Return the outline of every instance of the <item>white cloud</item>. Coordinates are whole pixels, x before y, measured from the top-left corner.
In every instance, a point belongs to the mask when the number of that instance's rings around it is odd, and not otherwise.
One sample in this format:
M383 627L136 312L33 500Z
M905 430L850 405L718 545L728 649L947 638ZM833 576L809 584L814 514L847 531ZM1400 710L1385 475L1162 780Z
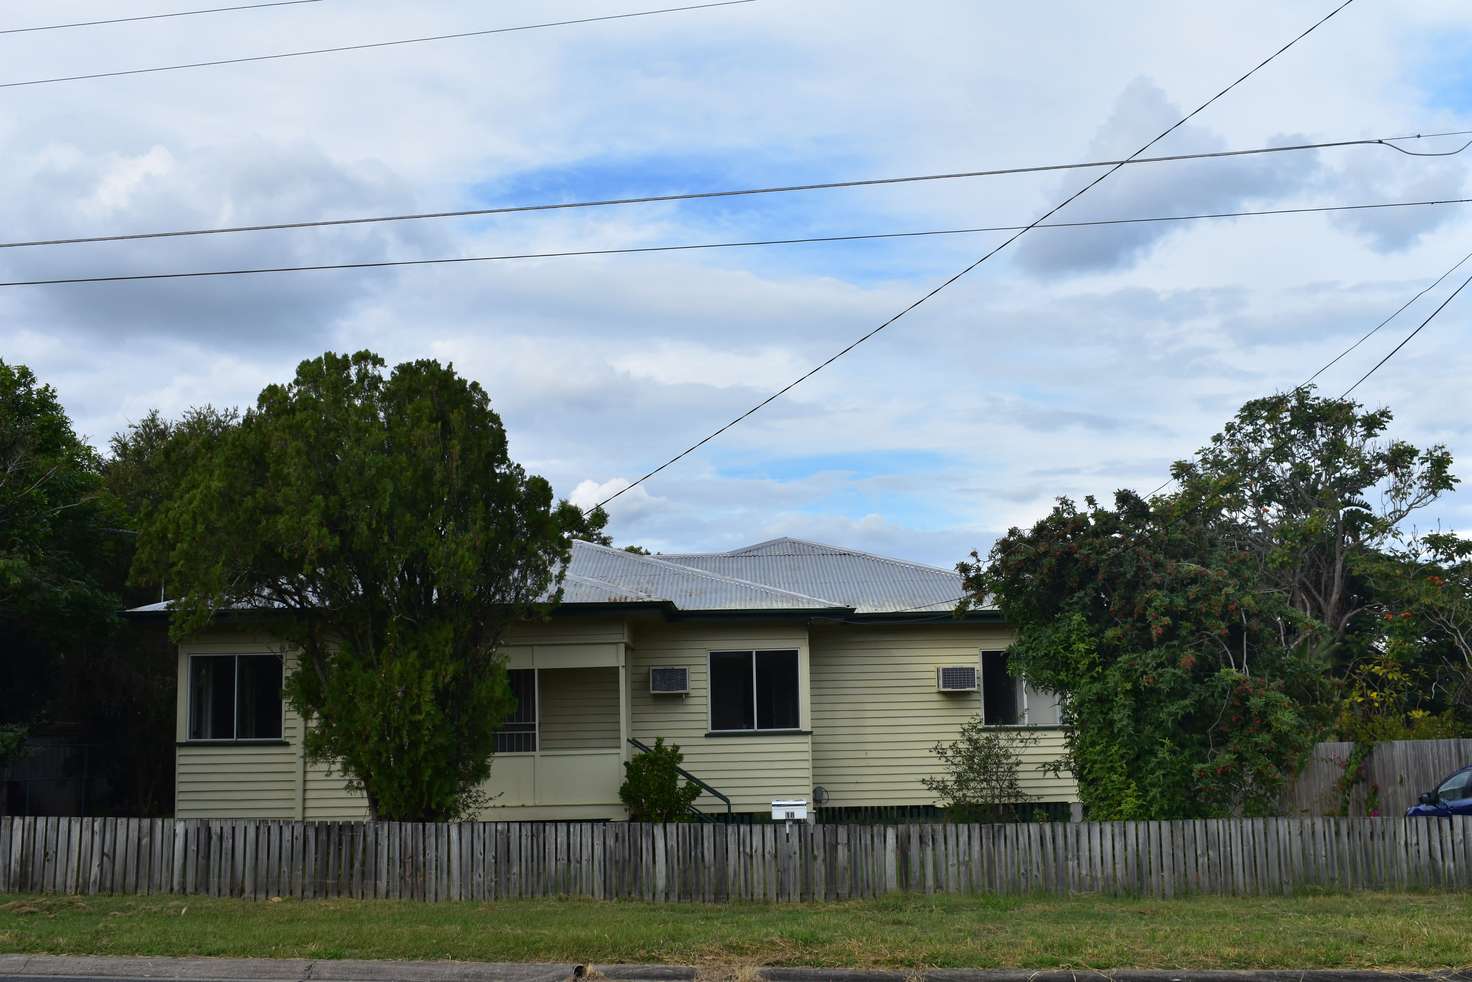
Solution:
M1144 0L1128 10L1084 1L1013 6L936 0L923 17L899 18L880 0L809 0L329 56L16 90L0 120L0 205L6 240L480 206L484 204L1051 163L1128 152L1324 12L1316 0L1254 1L1227 8ZM1056 497L1154 486L1243 400L1299 381L1463 255L1472 210L1451 208L1042 233L977 270L760 413L614 503L612 534L654 549L727 548L777 534L806 535L948 566L1008 526L1036 519ZM516 457L586 505L657 465L878 325L1001 239L981 236L100 286L0 290L0 357L25 361L56 386L81 430L98 443L149 408L241 404L321 350L372 347L392 360L437 356L485 385L506 422ZM612 209L0 252L0 278L544 251L1026 222L1093 172ZM1472 12L1455 0L1352 7L1159 146L1160 153L1260 145L1292 132L1316 140L1468 127L1470 108L1423 67L1472 36ZM38 35L3 42L5 80L301 48L545 20L542 3L411 5L363 0ZM1121 171L1068 212L1080 217L1461 195L1466 159L1414 160L1372 148ZM1455 306L1361 391L1396 408L1400 434L1472 457L1464 308ZM1397 323L1325 376L1325 389L1346 385L1403 335ZM615 12L606 0L565 0L567 18ZM69 19L105 15L104 0L75 0ZM1472 525L1460 496L1440 512L1450 524Z

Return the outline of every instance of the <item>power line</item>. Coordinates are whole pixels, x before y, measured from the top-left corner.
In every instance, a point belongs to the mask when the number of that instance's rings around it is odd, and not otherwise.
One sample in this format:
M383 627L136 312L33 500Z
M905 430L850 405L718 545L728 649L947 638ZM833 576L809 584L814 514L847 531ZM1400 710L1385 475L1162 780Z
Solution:
M1472 281L1472 276L1469 276L1418 326L1343 393L1340 395L1341 400L1346 397L1391 359L1439 315Z
M1125 159L830 182L565 202L555 202L485 208L251 225L6 242L0 242L0 249L99 243L166 238L315 228L424 220L490 216L507 214L646 204L900 184L1104 167L1118 168L1130 164L1159 163L1356 146L1383 146L1409 154L1394 142L1472 134L1472 130L1407 136L1348 140L1153 157L1138 157ZM1472 146L1472 140L1455 150L1414 156L1447 156L1462 153Z
M1411 297L1408 301L1324 365L1297 388L1305 388L1336 363L1359 347L1364 342L1377 333L1423 296L1439 285L1472 258L1471 251L1435 280Z
M757 2L757 0L720 0L716 2L548 22L500 28L289 52L187 63L145 68L0 83L0 89L154 73L364 50L549 28L576 25L714 8Z
M216 270L66 277L0 282L0 288L220 277L297 272L424 266L523 260L602 256L895 239L1018 231L1029 227L1016 225L961 228L684 244L457 257L222 269ZM1163 223L1246 217L1293 215L1462 204L1472 204L1472 197L1413 201L1235 211L1045 223L1035 228L1068 229L1150 223Z
M1388 361L1435 319L1472 281L1470 276L1393 349L1358 380L1341 394L1339 398L1344 399ZM1316 377L1386 325L1417 300L1443 281L1472 257L1470 252L1431 284L1424 288L1364 336L1352 344L1313 375L1309 381ZM1100 559L1101 563L1112 558L1132 543L1126 541ZM1180 517L1179 513L1168 518L1161 527L1160 532L1167 532ZM1173 476L1144 497L1151 498L1177 479ZM1293 391L1305 388L1310 382L1306 382Z
M1297 388L1304 388L1320 375L1393 320L1415 302L1446 279L1454 272L1472 258L1472 253L1469 253L1372 329L1327 363ZM1430 314L1422 323L1339 397L1344 399L1404 347L1432 321L1465 288L1472 283L1470 276ZM1101 563L1111 559L1128 546L1129 542L1122 542L1097 561ZM1148 500L1177 480L1172 476L1143 497ZM925 603L889 613L907 613L924 611L936 603ZM1167 532L1181 517L1177 515L1169 518L1161 525L1160 532ZM958 604L972 595L968 594L943 603ZM953 612L946 614L937 613L937 617L954 617Z
M1472 258L1471 251L1429 284L1421 289L1393 312L1323 365L1293 391L1305 389L1328 370L1393 321L1427 293L1434 289ZM1144 496L1148 500L1176 481L1171 477ZM1377 365L1339 398L1343 398L1381 366ZM1394 355L1394 351L1381 360L1381 365ZM1396 351L1407 342L1403 341ZM1419 327L1411 336L1420 331Z
M0 35L45 31L163 19L215 13L250 10L323 2L323 0L274 0L268 2L136 16L20 28L0 29Z
M1011 245L1033 228L1037 227L1120 169L1126 163L1122 160L1066 198L1025 228L1017 232L874 328L860 336L804 374L639 478L600 501L596 507L601 507L648 480L751 416L884 330ZM1136 158L1192 119L1350 5L1354 0L1343 1L1308 28L1186 115L1162 131L1129 156L1126 161Z

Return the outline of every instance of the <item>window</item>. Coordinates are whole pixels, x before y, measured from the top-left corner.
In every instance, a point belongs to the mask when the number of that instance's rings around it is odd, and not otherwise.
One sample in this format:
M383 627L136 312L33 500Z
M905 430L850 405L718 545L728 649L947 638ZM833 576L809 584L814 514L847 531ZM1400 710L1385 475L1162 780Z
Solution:
M1018 688L1015 679L1008 670L1008 654L1004 651L988 651L982 653L982 705L984 725L1018 725L1021 721L1021 711Z
M279 655L252 655L190 656L190 704L188 736L190 740L278 740L282 738L282 698L283 662Z
M1012 674L1007 653L1003 651L983 651L981 655L982 673L982 709L984 725L1018 725L1050 726L1059 724L1063 719L1058 697L1053 693L1038 689Z
M1472 799L1472 770L1466 770L1453 776L1441 785L1437 792L1438 800L1449 803Z
M515 710L503 721L496 735L495 753L529 753L538 750L538 712L537 673L535 669L514 669L508 671L508 679L512 693L517 703Z
M712 731L797 730L800 726L799 675L799 653L795 650L774 651L734 651L712 652L709 657L710 726Z

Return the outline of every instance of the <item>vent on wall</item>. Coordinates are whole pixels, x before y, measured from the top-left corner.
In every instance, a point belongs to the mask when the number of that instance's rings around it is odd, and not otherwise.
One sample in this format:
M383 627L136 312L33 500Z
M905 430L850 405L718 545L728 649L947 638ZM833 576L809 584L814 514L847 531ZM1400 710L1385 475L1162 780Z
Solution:
M650 693L655 694L689 694L688 667L651 667L650 672Z
M978 669L975 665L943 666L937 668L937 687L940 692L975 692L978 688Z

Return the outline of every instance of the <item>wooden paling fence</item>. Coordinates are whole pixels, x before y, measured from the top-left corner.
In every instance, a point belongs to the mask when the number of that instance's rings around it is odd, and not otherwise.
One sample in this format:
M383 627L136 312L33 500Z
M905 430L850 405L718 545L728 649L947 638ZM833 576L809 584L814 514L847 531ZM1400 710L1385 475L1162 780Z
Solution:
M1393 741L1375 745L1364 763L1363 779L1353 786L1347 802L1349 816L1364 816L1374 811L1384 815L1399 815L1416 802L1420 793L1436 789L1441 781L1460 768L1472 764L1472 739L1443 739L1439 740ZM1347 742L1318 743L1308 762L1287 790L1283 802L1285 813L1295 815L1340 815L1345 804L1339 784L1354 751L1355 744Z
M0 893L211 895L223 897L374 898L434 901L564 896L655 901L798 901L864 898L893 893L1115 893L1172 896L1194 893L1279 894L1304 888L1472 890L1472 818L1299 818L1097 823L862 825L744 825L596 823L333 823L290 821L0 817Z

